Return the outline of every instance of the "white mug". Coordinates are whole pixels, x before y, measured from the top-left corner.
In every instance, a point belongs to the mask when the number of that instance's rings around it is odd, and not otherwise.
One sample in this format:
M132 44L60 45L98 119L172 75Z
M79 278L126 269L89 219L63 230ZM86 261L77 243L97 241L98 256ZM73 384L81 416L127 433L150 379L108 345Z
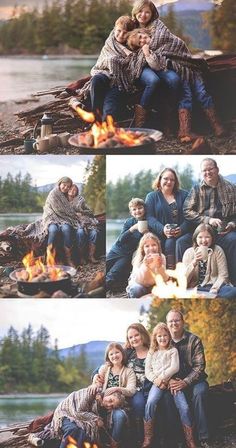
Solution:
M49 145L49 137L39 137L33 145L34 149L35 149L40 153L46 152L49 151L50 146Z
M141 233L146 232L144 231L148 230L148 224L147 220L138 220L138 231Z
M204 246L202 245L197 248L200 250L201 256L203 261L206 262L208 260L208 256L213 253L213 250L210 248L206 246Z
M65 133L58 134L58 138L60 142L61 147L62 146L66 146L68 145L68 141L70 136L70 133L68 132L63 132Z
M47 137L49 137L49 144L50 148L54 148L58 146L58 135L56 134L51 134Z

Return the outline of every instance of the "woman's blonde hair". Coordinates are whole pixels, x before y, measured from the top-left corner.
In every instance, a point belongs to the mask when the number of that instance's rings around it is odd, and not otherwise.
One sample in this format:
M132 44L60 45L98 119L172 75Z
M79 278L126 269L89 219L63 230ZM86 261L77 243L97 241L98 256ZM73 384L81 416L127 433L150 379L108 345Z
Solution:
M159 322L154 328L151 335L151 343L150 350L152 353L158 350L159 348L158 341L157 343L156 337L159 331L162 330L166 331L169 337L169 343L167 347L168 349L171 348L171 334L166 324L162 322Z
M121 352L122 356L122 365L125 365L126 363L126 355L124 349L121 344L115 342L111 342L107 347L105 353L105 359L106 363L107 363L111 366L113 365L109 359L109 353L112 349L116 349Z
M161 243L158 237L154 234L150 232L146 232L148 233L145 233L139 242L139 245L135 256L133 260L133 266L138 267L140 266L142 262L145 255L144 248L144 246L146 242L148 239L152 239L156 242L158 246L158 250L159 254L162 254Z
M165 172L169 171L174 175L175 179L174 187L173 188L173 192L176 192L180 187L179 181L176 173L174 169L170 168L166 167L168 168L164 168L158 175L153 182L152 186L153 190L161 190L161 188L160 186L161 180Z
M150 336L148 332L144 326L142 324L138 323L134 323L134 324L129 325L126 332L126 339L125 348L132 348L128 338L128 333L131 329L135 330L140 334L142 342L144 347L149 348L150 346Z
M136 16L143 8L143 7L147 6L150 8L152 15L149 23L153 21L159 17L159 14L157 9L153 2L149 0L137 0L134 4L132 10L132 18L135 22L137 27L138 25L139 27L139 22L137 21Z

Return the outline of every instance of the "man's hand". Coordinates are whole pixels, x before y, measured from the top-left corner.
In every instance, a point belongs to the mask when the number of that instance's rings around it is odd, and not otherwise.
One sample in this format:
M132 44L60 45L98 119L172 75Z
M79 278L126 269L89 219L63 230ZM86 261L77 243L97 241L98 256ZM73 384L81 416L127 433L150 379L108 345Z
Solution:
M235 230L235 226L234 223L230 222L230 224L229 222L223 231L218 233L218 234L223 236L224 235L234 230Z
M179 378L175 378L177 379L171 379L169 382L169 388L172 394L176 394L175 393L184 389L188 386L186 382L183 380Z
M213 227L220 227L222 223L222 220L218 218L210 218L209 220L209 224Z

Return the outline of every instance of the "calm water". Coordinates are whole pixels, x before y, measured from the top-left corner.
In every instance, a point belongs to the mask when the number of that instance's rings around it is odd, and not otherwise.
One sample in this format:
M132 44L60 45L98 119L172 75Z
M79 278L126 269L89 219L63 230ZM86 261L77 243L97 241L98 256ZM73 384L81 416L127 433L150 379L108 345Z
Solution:
M12 424L31 420L38 416L43 415L50 411L55 409L58 404L66 395L59 395L55 396L31 397L23 397L0 398L0 427L8 426Z
M106 223L106 251L108 252L120 233L121 230L123 226L125 219L121 220L112 220L108 219Z
M32 222L38 219L42 216L42 214L38 214L32 213L33 214L21 213L23 214L17 213L11 213L7 214L0 214L0 231L4 230L8 227L11 226L15 226L19 224Z
M3 101L26 98L37 91L46 90L58 86L62 86L89 74L91 68L94 64L96 60L96 57L88 57L81 59L43 59L42 57L34 58L20 58L0 57L0 63L1 67L0 76L0 85L5 87L0 91L0 101Z

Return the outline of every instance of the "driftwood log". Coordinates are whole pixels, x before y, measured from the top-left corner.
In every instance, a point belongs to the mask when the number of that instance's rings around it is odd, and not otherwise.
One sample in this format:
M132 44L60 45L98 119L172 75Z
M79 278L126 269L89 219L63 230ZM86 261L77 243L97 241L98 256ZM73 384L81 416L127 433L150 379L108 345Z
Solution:
M212 448L217 447L225 448L234 447L236 442L235 419L235 408L236 392L234 387L231 382L227 382L220 385L211 386L209 396L209 411L212 435L214 440L211 446ZM28 429L31 422L27 422L25 423L15 424L5 428L0 428L0 448L28 448L33 447L27 441L28 433ZM54 444L46 444L47 448L57 447L59 442L54 442ZM222 434L225 434L228 433L225 444L224 442ZM219 445L218 442L218 438L220 437Z

